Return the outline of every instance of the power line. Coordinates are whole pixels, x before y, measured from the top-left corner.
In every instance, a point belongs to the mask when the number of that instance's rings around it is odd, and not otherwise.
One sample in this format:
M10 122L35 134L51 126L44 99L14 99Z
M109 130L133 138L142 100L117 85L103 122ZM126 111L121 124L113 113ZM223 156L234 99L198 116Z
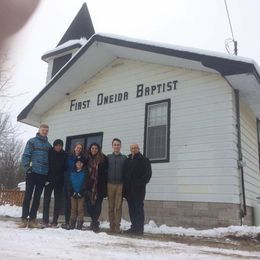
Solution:
M229 22L231 32L233 40L234 41L235 41L234 37L233 30L230 17L227 4L226 1L227 0L224 0L227 14Z
M230 17L228 8L226 0L224 0L225 5L228 18L230 28L232 36L232 40L231 39L227 39L225 42L225 46L227 51L230 53L230 50L229 45L232 41L233 42L234 46L234 50L233 50L235 55L237 55L237 41L235 41L233 30Z

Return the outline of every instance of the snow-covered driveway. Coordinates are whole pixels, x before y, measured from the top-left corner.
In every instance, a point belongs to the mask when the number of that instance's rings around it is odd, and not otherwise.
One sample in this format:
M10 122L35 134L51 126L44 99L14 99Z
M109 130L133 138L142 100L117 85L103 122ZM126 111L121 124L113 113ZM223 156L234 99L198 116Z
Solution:
M184 244L172 242L159 241L140 238L133 238L121 236L115 236L109 235L103 232L96 234L91 231L79 231L77 230L67 231L60 228L58 229L20 229L16 228L16 223L12 221L0 221L0 251L1 259L89 259L121 259L143 259L211 259L260 259L260 253L251 251L243 251L228 249L223 249L200 246L191 246Z

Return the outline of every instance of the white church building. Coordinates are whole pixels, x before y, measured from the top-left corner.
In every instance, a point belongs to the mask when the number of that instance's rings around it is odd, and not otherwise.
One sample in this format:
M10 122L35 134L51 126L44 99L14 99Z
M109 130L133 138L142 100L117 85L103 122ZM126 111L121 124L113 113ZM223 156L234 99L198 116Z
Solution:
M151 160L153 175L147 187L145 206L146 221L153 220L159 224L192 227L213 227L244 224L253 225L258 222L255 216L259 207L256 199L260 194L259 149L260 125L260 69L253 60L236 56L184 47L106 34L95 33L86 4L84 4L55 49L44 54L41 58L48 63L47 83L42 90L24 109L18 116L18 121L37 127L42 123L46 123L50 126L49 137L50 141L59 138L64 140L68 152L77 141L83 143L86 148L94 141L100 143L105 154L111 153L111 142L114 137L121 138L123 147L123 153L128 154L130 143L138 143L143 154Z

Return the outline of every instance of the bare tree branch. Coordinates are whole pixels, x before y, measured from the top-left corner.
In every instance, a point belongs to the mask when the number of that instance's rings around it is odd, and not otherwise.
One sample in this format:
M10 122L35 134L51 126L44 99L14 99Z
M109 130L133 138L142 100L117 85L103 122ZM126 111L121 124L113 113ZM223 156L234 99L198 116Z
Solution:
M6 68L6 56L0 56L0 100L1 98L0 107L0 183L2 187L9 188L15 188L18 182L20 182L24 177L23 170L21 172L20 161L23 145L22 141L18 139L18 131L17 126L12 125L11 115L7 112L6 105L9 101L8 100L11 96L8 91L11 86L11 70Z

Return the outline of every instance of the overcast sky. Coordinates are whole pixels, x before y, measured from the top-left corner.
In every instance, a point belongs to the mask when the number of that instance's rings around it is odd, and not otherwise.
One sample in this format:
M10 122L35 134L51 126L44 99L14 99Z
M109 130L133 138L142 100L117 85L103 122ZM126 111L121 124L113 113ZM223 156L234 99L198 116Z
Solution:
M225 7L224 0L108 0L90 0L86 1L78 0L42 0L38 8L28 23L15 37L10 53L10 61L14 68L12 82L13 86L12 93L24 93L23 95L11 99L9 105L14 119L21 111L39 92L45 85L47 65L41 58L42 54L55 47L67 29L83 3L87 3L96 33L101 32L121 35L158 42L162 42L227 53L225 47L225 39L231 38L231 34ZM227 0L235 38L238 42L238 55L254 59L260 65L260 35L259 31L260 17L260 0ZM27 127L23 124L19 124L22 136L25 140L35 134L36 128Z

